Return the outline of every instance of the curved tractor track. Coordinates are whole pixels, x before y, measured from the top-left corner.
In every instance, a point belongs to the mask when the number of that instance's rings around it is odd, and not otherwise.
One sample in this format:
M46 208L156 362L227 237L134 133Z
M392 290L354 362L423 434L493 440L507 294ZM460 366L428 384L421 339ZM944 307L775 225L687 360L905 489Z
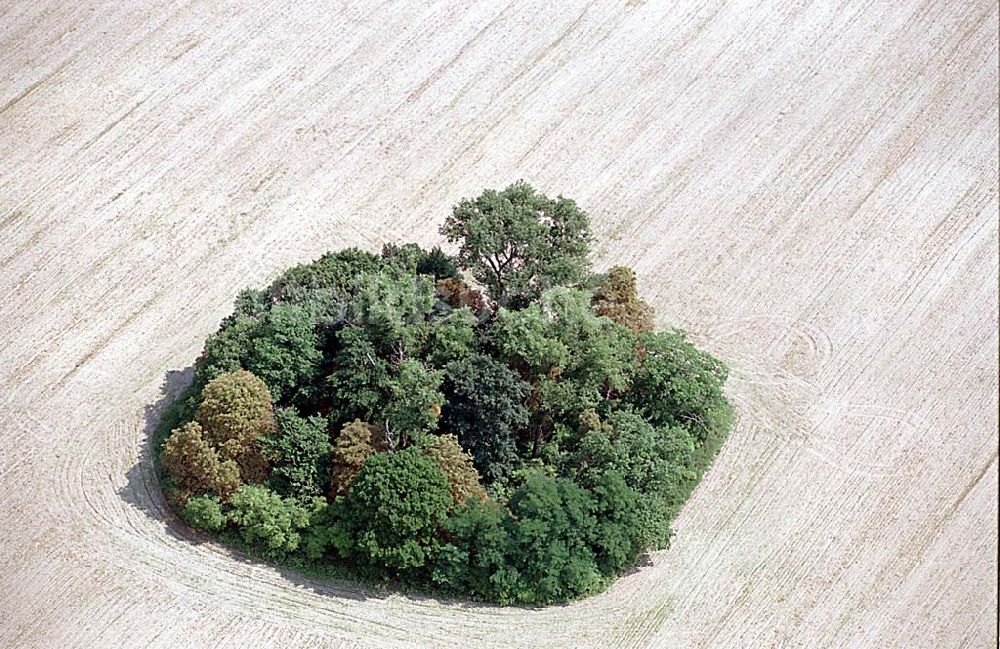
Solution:
M0 647L502 646L545 647L990 647L997 641L998 19L996 3L904 0L895 3L747 2L375 3L60 2L43 0L0 5L0 499ZM675 544L598 596L569 606L537 610L488 608L314 581L239 557L186 529L168 513L155 486L147 439L164 402L185 384L188 366L241 287L262 284L286 267L347 244L373 248L386 240L436 243L436 227L455 200L518 178L577 199L593 216L600 237L599 264L631 263L665 325L678 325L734 367L728 390L739 409L738 428L677 522Z

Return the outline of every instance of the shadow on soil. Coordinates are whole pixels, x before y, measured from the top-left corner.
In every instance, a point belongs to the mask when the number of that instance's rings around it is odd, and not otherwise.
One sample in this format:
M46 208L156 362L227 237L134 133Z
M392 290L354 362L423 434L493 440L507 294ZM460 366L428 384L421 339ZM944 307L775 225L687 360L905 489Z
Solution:
M376 589L356 582L332 578L311 578L294 569L276 564L244 553L225 545L220 541L187 526L169 507L161 490L153 455L158 428L173 402L182 395L193 379L194 365L181 370L168 371L161 385L159 400L144 409L142 446L137 463L126 472L126 485L117 493L124 502L161 524L164 532L174 539L197 546L205 545L237 562L250 565L269 566L281 574L283 578L300 587L307 588L321 595L354 600L384 599L391 595L400 596L415 602L432 602L463 608L501 608L494 605L406 592L390 585L383 589Z

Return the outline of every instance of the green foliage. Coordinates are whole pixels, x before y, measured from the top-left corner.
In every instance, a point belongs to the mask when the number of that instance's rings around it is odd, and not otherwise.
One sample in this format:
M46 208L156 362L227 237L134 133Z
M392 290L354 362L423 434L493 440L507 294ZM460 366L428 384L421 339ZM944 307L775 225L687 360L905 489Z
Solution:
M267 556L279 558L298 549L301 539L300 530L308 525L310 519L308 510L292 499L285 499L261 485L244 485L231 496L229 504L228 520L238 527L240 538L251 548Z
M242 368L241 359L250 354L254 334L259 321L256 317L237 312L226 321L221 329L206 340L203 351L196 364L195 377L195 384L203 386L209 381L222 373L236 371Z
M467 307L448 312L445 316L432 321L428 334L425 356L427 362L433 367L441 367L475 353L478 343L477 320L471 309Z
M510 547L507 560L518 570L519 579L514 595L514 601L522 603L550 603L593 592L601 585L601 578L589 540L595 524L593 495L569 480L536 474L511 496L509 506L515 523L510 525Z
M327 486L326 476L329 470L332 448L327 430L327 420L321 416L301 417L294 409L286 408L275 411L277 432L264 441L264 454L272 459L272 470L269 485L279 494L305 500L324 493Z
M428 251L413 243L403 245L391 244L384 244L382 251L382 258L390 264L415 274L432 276L435 280L450 279L456 279L460 276L458 267L453 258L442 251L438 246Z
M421 454L415 446L401 451L373 454L366 461L343 502L343 529L351 544L346 548L348 556L355 556L376 572L391 575L423 567L433 560L440 545L436 535L444 521L452 500L448 480L433 460Z
M328 253L312 263L297 266L283 273L265 292L267 298L273 302L301 303L316 299L317 295L335 294L350 295L352 284L356 278L367 273L377 272L383 265L382 260L376 255L354 248Z
M595 314L589 304L589 296L583 291L564 288L555 288L543 294L540 307L548 316L547 335L561 344L568 350L568 356L558 378L571 386L573 393L567 396L573 400L569 407L574 413L597 405L618 395L628 389L636 366L634 337L629 328ZM567 411L565 401L560 405L550 401L554 412Z
M630 386L636 365L634 336L629 329L606 318L597 316L590 305L590 294L580 290L560 287L544 292L538 302L518 311L500 310L497 320L488 335L488 345L495 355L505 360L532 381L533 390L530 400L533 413L531 424L533 435L531 456L538 457L544 440L548 439L559 424L574 423L578 413L587 408L610 408Z
M623 477L629 486L645 493L663 490L684 479L684 472L691 463L695 442L690 432L681 427L654 428L648 421L630 409L612 411L606 421L595 420L597 414L587 410L581 417L580 433L562 461L561 470L568 472L578 482L586 486L594 486L601 476L613 471Z
M496 323L490 330L488 341L495 354L528 376L569 382L572 388L569 394L561 393L551 403L562 403L556 410L569 408L575 411L595 405L627 389L636 366L634 337L626 327L595 314L589 304L590 296L586 292L565 288L555 288L544 293L539 302L518 311L500 310ZM562 401L568 397L573 403Z
M558 374L569 361L569 351L563 343L552 335L549 318L543 313L540 305L532 304L525 309L514 311L501 308L497 314L497 318L487 335L487 340L494 356L504 361L525 375L534 377Z
M243 363L244 367L263 380L268 387L275 401L282 401L293 396L301 389L309 389L319 370L322 354L318 348L319 339L311 313L306 307L292 304L275 304L259 323L251 338L251 348L246 355Z
M627 486L639 494L643 505L636 526L646 547L663 548L669 540L671 520L689 493L689 485L700 477L695 465L694 453L696 446L694 437L687 429L678 426L655 428L641 416L629 409L612 411L606 421L601 421L594 411L586 411L581 415L578 435L574 435L557 462L562 473L585 487L594 488L610 475L620 477Z
M440 587L453 592L473 594L484 600L502 602L512 602L519 572L508 563L510 544L508 530L509 516L505 508L493 501L483 501L472 499L448 518L443 530L446 541L439 553L432 571L432 581Z
M473 277L487 287L492 298L500 305L525 304L535 298L546 288L574 283L584 278L589 266L587 258L591 239L588 219L572 200L561 197L553 200L536 191L527 183L517 182L500 191L486 190L477 199L460 201L440 229L450 242L460 244L458 259L462 267L471 271Z
M471 452L476 467L487 483L505 479L518 464L516 432L527 426L529 413L524 403L531 387L505 365L488 356L470 356L447 366L446 405L442 414L442 428L456 434L462 446Z
M398 363L410 357L418 355L427 336L427 319L432 313L436 301L434 281L427 276L407 274L393 270L359 277L348 315L350 322L363 328L369 340L375 342L377 352Z
M640 339L641 361L629 399L654 425L682 425L692 430L699 442L704 442L708 437L728 428L731 422L731 410L721 390L729 371L723 364L708 354L697 349L678 332L645 333Z
M287 271L266 288L241 291L230 315L206 342L190 388L166 414L154 440L168 502L190 525L219 535L247 550L315 571L434 584L437 588L503 604L546 604L597 592L647 550L668 545L672 521L717 453L733 421L733 412L723 395L726 367L675 332L653 333L653 310L638 296L635 272L620 266L599 275L588 273L589 226L585 215L568 198L549 199L522 182L457 204L441 230L459 248L457 257L413 244L386 244L379 255L355 249L331 253Z
M410 438L428 432L436 427L444 397L440 390L445 371L431 370L417 360L409 359L399 365L397 375L389 382L389 399L382 413L381 422L392 444L401 447L406 446Z
M243 301L237 300L237 306L260 315L239 314L226 326L207 341L196 377L199 382L208 382L220 374L243 369L249 370L264 381L276 401L286 400L310 391L320 369L323 353L318 349L320 342L313 315L308 308L295 304L275 304L265 311L255 306L248 306L247 302L252 296L241 294Z
M309 525L301 532L301 550L306 559L315 562L321 560L334 548L350 548L351 540L343 526L339 524L338 512L342 509L342 498L333 504L317 501L316 505L310 513Z
M226 517L223 513L218 497L202 495L190 498L181 510L180 515L189 526L209 532L216 532L222 529L226 522Z
M649 545L648 529L643 520L643 503L638 493L628 485L620 475L614 472L607 472L599 479L592 490L594 502L593 514L595 523L589 534L589 540L595 563L600 574L605 577L616 574L633 564Z
M351 418L366 418L380 409L384 402L390 379L390 363L381 357L374 345L360 326L350 325L340 330L337 336L339 347L334 367L327 379L328 389L339 419L344 420Z
M615 473L602 477L592 490L583 489L572 481L535 472L511 496L507 513L491 502L473 501L455 512L445 526L446 543L441 549L432 576L433 582L449 590L471 592L482 598L502 603L541 604L567 600L598 590L608 579L633 563L644 548L641 532L637 528L640 518L639 496Z

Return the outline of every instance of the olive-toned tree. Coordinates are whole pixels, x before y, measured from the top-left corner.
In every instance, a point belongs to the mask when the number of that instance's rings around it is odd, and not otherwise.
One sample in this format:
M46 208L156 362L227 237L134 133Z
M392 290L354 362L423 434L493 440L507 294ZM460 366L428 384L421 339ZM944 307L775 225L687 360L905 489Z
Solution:
M276 428L270 392L266 384L246 369L221 374L209 382L202 391L202 400L195 413L195 418L203 430L205 439L215 449L223 460L233 460L239 466L241 479L245 482L264 482L267 478L269 466L262 452L263 439L273 434Z
M487 495L479 480L479 475L473 464L472 456L462 447L455 436L450 435L430 436L420 447L423 454L435 461L448 480L452 498L452 507L460 507L469 499L485 500Z
M174 502L185 503L190 496L212 493L226 498L240 486L240 475L238 467L231 459L222 460L217 452L204 438L202 428L197 422L190 422L173 431L166 441L161 454L161 462L165 470L173 481L175 489L173 496Z
M330 492L331 497L346 495L355 477L369 456L374 453L388 450L389 446L385 434L376 427L361 420L357 419L344 425L336 439L333 447Z
M627 327L636 333L651 332L654 326L654 310L650 305L639 297L635 272L630 267L616 266L609 269L605 277L594 294L594 304L597 315L606 317Z

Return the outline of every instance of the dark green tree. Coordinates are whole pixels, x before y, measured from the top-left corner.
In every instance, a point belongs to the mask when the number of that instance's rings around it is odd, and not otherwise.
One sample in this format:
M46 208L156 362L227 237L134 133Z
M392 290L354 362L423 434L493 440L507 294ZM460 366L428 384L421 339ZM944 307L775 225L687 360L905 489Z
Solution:
M655 428L639 414L628 408L611 412L603 422L593 410L581 414L579 432L566 445L565 452L558 462L561 471L586 488L594 488L611 474L621 477L627 486L638 494L642 503L635 527L641 532L642 546L658 549L666 546L670 536L670 522L700 476L694 465L695 439L687 429L679 426Z
M374 572L390 575L421 568L433 562L439 547L438 530L444 522L452 501L448 481L435 462L422 454L415 446L401 451L374 454L367 459L343 501L343 538L349 541L349 547L341 547L341 551L362 561Z
M428 251L413 243L401 244L384 244L382 251L382 257L387 263L414 274L429 275L436 280L451 278L458 278L460 274L455 259L442 251L438 246Z
M614 472L608 472L601 477L591 492L594 500L594 522L589 541L598 571L606 578L617 574L634 563L639 556L646 548L648 531L644 526L642 509L644 504L636 491L628 486L620 475Z
M514 602L519 577L516 569L509 563L508 554L510 547L508 528L511 523L506 509L495 502L472 499L448 518L444 528L445 542L437 558L432 574L432 579L438 586L454 592L469 593L487 601Z
M517 432L528 425L528 411L524 403L531 387L505 365L488 356L476 355L448 364L445 390L448 397L442 415L442 428L456 434L462 446L471 452L477 469L487 484L506 478L517 465Z
M540 604L562 601L596 591L603 583L591 544L597 522L593 495L569 480L534 474L512 494L509 503L512 518L509 527L508 561L517 571L519 577L514 596L516 602Z
M301 417L292 407L275 411L277 431L265 441L265 455L271 458L272 470L270 477L270 486L280 495L294 497L304 501L325 492L329 475L332 447L327 430L327 420L321 416Z
M321 366L322 358L321 343L313 313L303 305L278 303L255 316L240 314L233 318L216 334L207 341L196 372L196 382L206 383L220 374L245 369L252 372L266 383L275 401L286 401L296 396L311 397Z

